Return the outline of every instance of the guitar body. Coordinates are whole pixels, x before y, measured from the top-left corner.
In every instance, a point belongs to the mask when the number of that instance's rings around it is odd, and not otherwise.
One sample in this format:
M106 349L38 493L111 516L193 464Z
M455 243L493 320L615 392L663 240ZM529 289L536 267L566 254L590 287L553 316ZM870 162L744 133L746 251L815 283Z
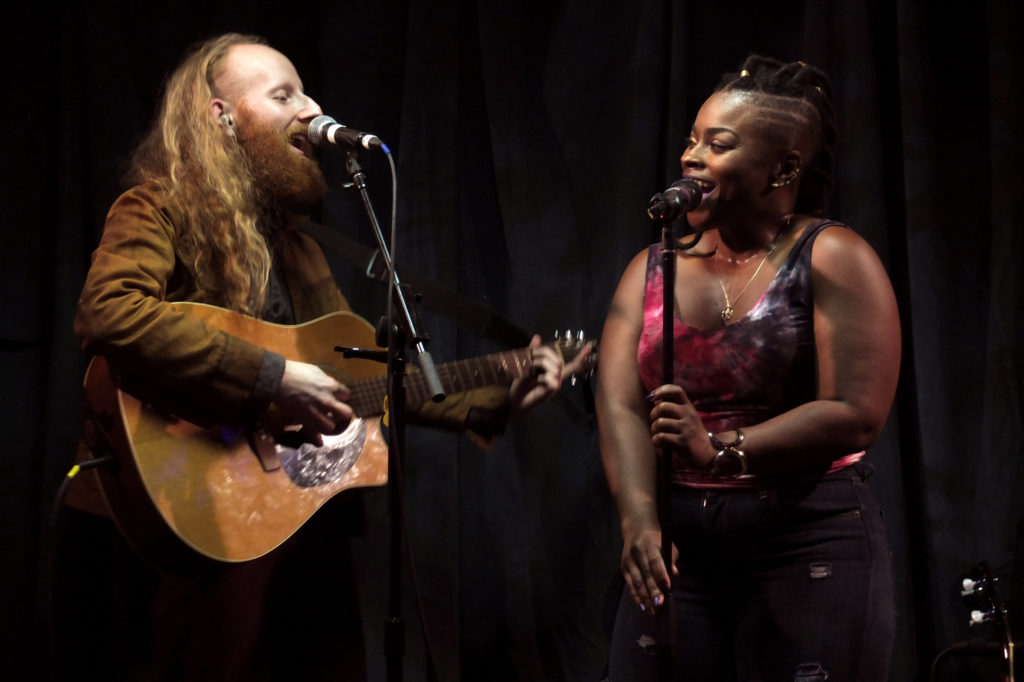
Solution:
M355 419L345 434L324 437L324 447L298 443L298 439L237 428L201 427L137 397L129 381L99 356L89 365L84 388L97 425L113 452L115 464L98 468L102 490L116 521L126 538L141 554L163 568L189 570L209 559L225 562L241 562L259 557L279 546L332 497L349 488L383 485L387 479L387 446L381 436L378 419L371 414ZM262 346L289 359L320 365L350 386L362 378L383 376L385 366L369 360L345 359L333 349L339 344L376 349L372 328L361 318L351 313L335 313L298 326L275 325L204 304L177 303L179 308L219 329ZM270 448L270 455L259 458L255 445L262 439Z
M273 324L202 303L174 303L173 307L211 326L294 360L317 365L350 388L349 404L356 416L344 434L323 437L323 446L304 443L296 431L267 425L245 429L233 425L203 426L181 416L191 406L171 404L165 392L113 367L103 357L94 357L85 377L85 394L92 412L96 449L109 450L113 464L96 468L104 497L125 538L145 557L166 570L191 571L208 567L211 561L242 562L260 557L282 544L333 496L352 488L383 485L388 477L388 452L379 425L387 389L384 365L369 359L346 359L335 346L376 349L373 330L362 317L342 311L296 326ZM485 386L505 386L533 371L530 348L522 348L449 363L436 367L445 394L454 394ZM421 371L411 370L406 375L407 405L425 405L433 396ZM582 339L567 336L553 345L563 358L574 359L584 346ZM596 365L596 352L585 357L588 372Z

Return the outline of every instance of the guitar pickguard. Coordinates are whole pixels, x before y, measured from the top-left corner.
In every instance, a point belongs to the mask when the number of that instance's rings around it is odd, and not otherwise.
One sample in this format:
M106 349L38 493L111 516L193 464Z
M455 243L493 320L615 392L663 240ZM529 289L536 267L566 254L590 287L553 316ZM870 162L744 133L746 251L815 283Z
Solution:
M305 441L294 448L278 441L276 448L284 470L293 483L302 488L308 488L328 485L338 480L351 469L361 454L366 439L366 422L361 418L354 418L345 431L340 434L322 436L323 445L319 446Z

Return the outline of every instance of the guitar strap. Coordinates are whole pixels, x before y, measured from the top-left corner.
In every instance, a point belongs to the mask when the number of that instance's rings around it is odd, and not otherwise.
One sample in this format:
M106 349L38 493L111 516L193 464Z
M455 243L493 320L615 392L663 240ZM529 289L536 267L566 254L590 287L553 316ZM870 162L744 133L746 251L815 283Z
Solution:
M400 273L403 283L411 285L415 291L423 295L423 305L433 311L455 321L475 334L507 346L516 348L528 345L530 336L501 314L443 284L412 269L403 267ZM371 278L383 283L388 278L384 262L378 249L373 249L346 235L313 221L308 221L300 228L315 239L324 247L345 258Z

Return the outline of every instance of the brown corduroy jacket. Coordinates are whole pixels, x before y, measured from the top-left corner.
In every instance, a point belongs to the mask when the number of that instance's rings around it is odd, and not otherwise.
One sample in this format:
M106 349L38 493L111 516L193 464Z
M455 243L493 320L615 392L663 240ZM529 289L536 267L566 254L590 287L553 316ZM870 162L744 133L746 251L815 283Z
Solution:
M103 356L113 365L145 378L215 424L237 423L267 407L278 387L283 369L283 359L257 345L217 329L170 304L183 301L218 305L218 293L202 290L175 253L176 227L181 222L157 186L147 185L132 188L117 199L108 214L100 244L96 250L76 310L74 328L86 352ZM350 310L347 302L336 285L327 262L317 242L296 228L284 231L275 253L293 305L296 322L305 322L333 312ZM451 429L471 430L485 443L502 429L508 401L507 386L493 386L450 396L441 404L428 403L410 410L411 420ZM67 503L94 513L106 513L93 479L72 484ZM84 442L79 448L78 461L90 457Z

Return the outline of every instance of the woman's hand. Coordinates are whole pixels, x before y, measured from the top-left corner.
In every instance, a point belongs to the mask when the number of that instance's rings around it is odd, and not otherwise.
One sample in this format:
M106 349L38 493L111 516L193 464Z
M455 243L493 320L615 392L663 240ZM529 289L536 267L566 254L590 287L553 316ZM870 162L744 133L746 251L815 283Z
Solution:
M682 388L677 385L664 385L655 389L650 396L655 405L650 412L651 442L657 451L667 447L684 458L693 469L704 469L709 467L716 454L708 436L708 432L701 420L696 409Z
M621 570L627 587L634 602L643 610L653 612L664 603L665 595L670 591L670 578L661 555L661 531L655 527L638 532L635 536L625 538L621 562ZM678 557L678 549L672 545L672 575L678 575L676 564Z

